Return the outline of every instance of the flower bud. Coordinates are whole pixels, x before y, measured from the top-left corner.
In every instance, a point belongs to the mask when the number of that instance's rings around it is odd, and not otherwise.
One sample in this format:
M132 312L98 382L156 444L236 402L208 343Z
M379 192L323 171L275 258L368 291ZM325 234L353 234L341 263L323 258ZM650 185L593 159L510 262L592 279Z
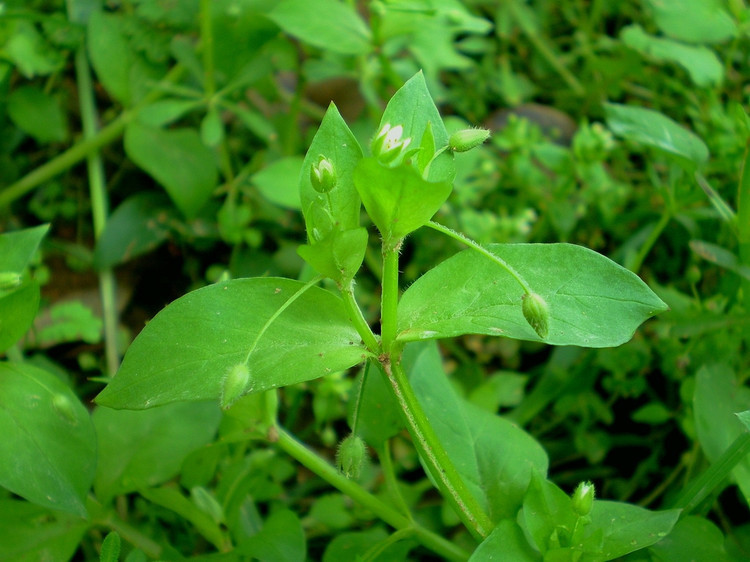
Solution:
M546 338L548 334L549 324L549 307L545 300L537 293L531 293L523 296L522 303L522 311L525 318L529 324L542 339Z
M337 185L337 178L335 170L331 161L323 156L320 156L319 162L317 164L313 164L310 169L310 180L313 188L319 193L328 193Z
M460 130L454 133L450 136L449 143L450 150L454 152L466 152L484 143L490 137L490 131L486 129L474 128Z
M366 457L366 449L364 441L358 436L354 434L350 434L340 443L337 454L337 467L348 479L356 479L360 476Z
M390 164L396 161L405 151L411 142L411 138L402 139L403 131L403 127L400 125L393 127L389 124L385 124L372 142L371 147L372 154L383 164Z
M595 490L594 485L590 482L581 482L576 489L572 497L572 507L576 514L580 516L586 516L591 512L595 495Z
M250 380L250 372L248 366L244 363L239 363L230 368L225 377L223 383L222 392L220 400L220 405L223 410L229 409L234 403L238 399L247 391L248 384Z

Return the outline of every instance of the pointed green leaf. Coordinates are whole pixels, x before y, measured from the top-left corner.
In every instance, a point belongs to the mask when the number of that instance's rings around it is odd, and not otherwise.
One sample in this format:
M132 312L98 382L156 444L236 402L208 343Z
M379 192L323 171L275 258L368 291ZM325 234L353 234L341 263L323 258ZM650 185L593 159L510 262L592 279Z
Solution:
M163 186L175 204L186 217L193 219L209 199L218 180L218 174L212 151L203 144L197 131L193 129L175 129L167 130L145 126L137 122L131 122L125 130L124 145L128 157Z
M13 91L7 98L7 112L12 121L21 129L36 139L38 143L57 142L65 141L67 134L66 118L56 98L33 86L21 86Z
M49 225L41 225L36 227L4 233L0 235L0 271L21 273L29 263L41 241L49 229Z
M721 530L714 523L703 517L689 516L680 520L666 537L650 547L649 551L656 560L688 560L696 562L737 562L736 558L729 555L724 545L725 539Z
M36 504L86 517L85 499L93 480L96 461L96 436L88 413L71 389L52 374L27 364L0 363L0 435L0 458L5 459L0 465L0 485Z
M214 437L221 418L220 410L215 402L193 402L171 404L143 411L113 410L109 408L97 408L92 416L99 442L99 459L95 481L95 488L98 499L106 504L113 496L160 484L178 474L184 459L193 451L210 442Z
M499 522L491 534L476 548L468 562L494 562L500 560L498 553L502 553L503 558L517 562L538 562L542 561L542 556L529 545L522 530L513 520L506 519Z
M403 126L402 139L411 138L411 146L425 141L424 136L429 124L432 137L431 141L435 148L439 149L448 145L449 136L442 119L429 92L422 72L418 72L397 91L388 103L382 117L378 131L389 123L392 127ZM452 181L455 175L455 168L452 154L446 151L437 158L430 166L428 178L432 181Z
M680 65L688 72L692 80L697 86L704 87L718 86L723 81L724 75L723 65L714 51L704 46L687 45L673 40L650 36L636 23L623 29L620 36L625 45L658 61L670 61Z
M572 244L494 244L487 247L489 251L502 259L524 277L534 291L543 297L549 307L548 337L542 340L524 318L522 311L522 287L503 267L476 252L467 249L450 258L431 270L406 290L399 304L399 339L403 341L452 337L464 334L484 334L544 342L554 345L576 345L586 347L612 347L628 341L641 322L668 308L636 275L594 251Z
M318 228L323 238L330 230L323 230L315 225L314 212L314 204L326 206L330 197L331 206L330 213L341 230L349 230L359 226L361 204L359 195L354 185L353 176L354 170L362 156L361 147L338 111L335 105L331 104L326 113L305 157L299 179L300 198L307 229L308 239L315 240L313 229ZM321 156L332 161L337 179L336 187L325 196L314 189L310 180L310 168L319 162Z
M551 548L550 539L555 531L566 530L572 535L577 517L571 505L571 499L559 487L539 473L534 474L523 502L523 526L540 552L545 553Z
M604 106L608 127L617 135L632 141L639 142L677 157L682 163L692 167L700 166L706 163L709 157L709 152L704 142L696 135L660 112L644 108L611 103L605 103Z
M222 393L224 379L229 369L245 361L250 371L250 391L256 392L309 380L351 367L364 359L367 353L350 322L340 299L328 291L313 286L305 288L304 284L286 279L266 278L250 278L218 283L187 294L171 304L150 321L128 350L119 372L96 399L97 403L114 408L140 409L181 400L218 400Z
M317 0L313 3L306 0L281 0L267 16L286 32L309 44L332 52L350 55L364 55L371 50L370 31L353 6L334 0Z
M366 228L360 227L359 228L343 231L335 230L322 240L312 245L303 245L298 248L299 255L317 271L337 282L339 286L343 286L353 279L363 262L368 242L368 234Z
M612 560L654 544L668 535L677 521L681 510L675 509L660 511L650 511L632 504L617 502L596 500L591 513L591 531L601 528L603 539L602 560Z
M30 281L10 291L0 291L0 351L4 351L17 342L29 329L32 325L38 309L40 300L40 288L38 282Z
M125 105L129 104L132 98L131 79L130 73L133 63L133 53L126 39L122 29L121 20L117 15L96 11L89 17L87 34L88 52L92 64L100 81L110 95Z
M534 471L546 474L548 463L546 453L536 441L516 425L500 417L480 409L458 397L444 372L439 352L434 342L411 345L407 347L404 354L404 364L416 394L444 448L469 488L493 521L514 516L520 507Z
M298 156L292 156L275 161L252 176L251 181L266 199L280 206L291 209L300 209L300 196L298 186L298 179L303 162L302 158Z
M379 230L384 239L395 241L400 239L427 223L449 196L453 186L448 182L430 182L421 177L412 167L404 165L393 168L384 167L374 158L363 158L355 170L354 180L368 214Z
M179 219L179 214L165 194L157 191L147 191L133 195L120 204L108 219L103 232L97 241L94 253L94 265L99 269L105 269L124 262L155 249L168 238L171 231L171 223Z
M725 41L737 35L737 24L726 10L721 0L646 0L646 4L652 9L656 24L663 32L672 37L684 41L694 43L716 43Z

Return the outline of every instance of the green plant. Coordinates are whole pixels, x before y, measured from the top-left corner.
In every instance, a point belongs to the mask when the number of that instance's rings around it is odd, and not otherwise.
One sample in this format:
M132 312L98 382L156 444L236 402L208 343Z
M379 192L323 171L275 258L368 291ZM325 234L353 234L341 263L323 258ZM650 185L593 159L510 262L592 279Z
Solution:
M548 552L585 552L608 560L649 544L670 532L678 512L655 514L624 504L595 501L591 518L577 522L566 496L546 480L547 458L532 437L499 418L473 409L442 383L436 348L420 342L476 333L539 341L557 345L610 346L624 343L643 320L667 308L635 275L587 249L569 245L491 245L486 248L430 220L450 194L454 167L447 133L419 73L392 97L381 119L381 129L372 144L373 157L366 157L334 106L329 109L303 163L299 190L309 239L299 252L314 269L333 282L341 297L319 287L320 275L305 283L272 277L223 281L184 296L160 313L131 345L118 374L95 400L103 407L141 409L188 400L221 400L223 407L244 412L243 425L253 438L274 442L310 469L374 511L382 519L446 557L461 559L463 550L422 528L401 498L396 504L384 503L351 480L343 478L293 438L278 422L276 388L321 377L367 361L369 366L352 420L352 432L370 433L368 443L385 456L389 435L367 427L379 422L368 413L368 379L380 371L391 390L388 407L399 414L432 481L474 538L486 542L479 549L496 549L532 560ZM398 255L406 235L425 226L467 245L467 249L433 268L399 296ZM372 333L354 297L354 278L363 260L369 236L359 222L361 203L381 234L383 256L380 337ZM606 521L616 514L633 522L627 533L609 528ZM530 535L531 545L517 543L523 528ZM517 527L516 512L522 508L524 515ZM380 457L381 469L386 470L390 462ZM398 499L398 488L389 490Z

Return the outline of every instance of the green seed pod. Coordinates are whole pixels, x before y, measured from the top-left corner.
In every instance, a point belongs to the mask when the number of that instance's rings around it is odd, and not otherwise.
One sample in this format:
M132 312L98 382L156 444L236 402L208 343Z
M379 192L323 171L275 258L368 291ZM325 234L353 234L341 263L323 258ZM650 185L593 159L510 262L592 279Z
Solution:
M52 406L59 416L71 425L78 425L78 420L73 403L69 397L61 393L53 394L52 401Z
M522 305L523 315L529 324L542 339L546 338L548 334L549 324L549 307L545 300L537 293L531 293L523 296Z
M339 445L337 456L337 467L348 479L357 479L360 475L366 459L366 449L364 441L358 436L354 434L349 434Z
M449 143L450 150L454 152L465 152L481 145L490 137L490 131L486 129L471 128L461 130L454 133L450 136Z
M235 365L229 369L224 379L220 404L221 408L225 410L229 409L234 403L238 399L246 393L250 379L250 372L248 366L244 363L240 363Z
M595 490L594 485L590 482L581 482L576 489L572 497L572 509L580 516L587 516L591 512L595 495Z
M310 180L313 188L319 193L327 193L334 189L337 183L337 176L332 162L323 156L320 156L319 163L311 165L310 172Z

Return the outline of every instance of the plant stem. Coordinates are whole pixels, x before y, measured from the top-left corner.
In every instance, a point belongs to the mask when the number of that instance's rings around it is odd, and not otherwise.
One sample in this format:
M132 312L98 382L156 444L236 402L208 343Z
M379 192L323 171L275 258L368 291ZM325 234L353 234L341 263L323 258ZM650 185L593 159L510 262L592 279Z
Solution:
M109 375L114 376L119 367L120 359L117 341L118 313L116 299L116 284L114 274L110 267L99 272L99 284L103 315L106 368ZM97 137L97 118L91 76L85 49L81 46L75 54L75 65L84 140L90 141ZM87 166L95 240L99 239L107 223L108 209L108 200L102 160L99 150L95 148L87 157Z
M375 335L366 321L356 300L353 293L353 280L348 287L342 289L341 291L345 308L353 324L366 346L373 354L378 355L380 346Z
M690 483L676 501L674 507L683 509L681 517L688 515L718 486L724 481L738 463L742 461L750 452L750 432L745 431L735 439L727 450L704 472L695 480Z
M327 461L317 455L295 439L284 428L275 425L277 438L276 444L289 455L333 486L359 503L370 510L381 519L397 530L412 529L423 545L448 560L468 560L469 553L442 537L420 526L385 503L353 481L346 478Z
M449 228L432 221L429 221L426 226L444 234L465 245L489 259L507 271L519 284L527 295L533 292L526 281L520 273L519 273L501 258L493 254L476 242L463 235Z
M112 142L121 136L128 122L133 119L140 109L164 95L163 91L157 87L152 90L142 101L131 109L123 112L107 126L103 128L92 138L76 144L55 158L36 168L26 175L0 192L0 210L36 187L73 166L100 148ZM185 69L177 64L164 78L163 82L171 82L179 79Z
M421 456L426 463L442 495L448 499L467 528L478 539L485 539L493 529L493 524L474 496L468 489L453 463L442 446L419 402L400 363L400 358L395 362L391 356L391 362L385 362L384 370L403 413L408 429Z
M636 256L628 266L628 269L636 273L641 269L643 262L663 231L665 229L672 217L671 209L665 208L659 220L651 231L648 237L639 250Z
M466 487L458 472L439 441L416 396L401 365L401 351L404 347L396 340L397 324L398 289L398 250L401 240L394 244L392 241L383 240L383 263L381 307L381 341L385 357L380 356L383 369L391 386L417 450L426 463L441 493L452 505L467 528L478 539L488 536L492 528L492 523L479 504L477 500Z
M381 282L382 286L381 309L381 341L384 354L389 354L396 338L397 327L398 283L399 276L398 267L399 250L400 244L394 245L383 242L383 270Z

